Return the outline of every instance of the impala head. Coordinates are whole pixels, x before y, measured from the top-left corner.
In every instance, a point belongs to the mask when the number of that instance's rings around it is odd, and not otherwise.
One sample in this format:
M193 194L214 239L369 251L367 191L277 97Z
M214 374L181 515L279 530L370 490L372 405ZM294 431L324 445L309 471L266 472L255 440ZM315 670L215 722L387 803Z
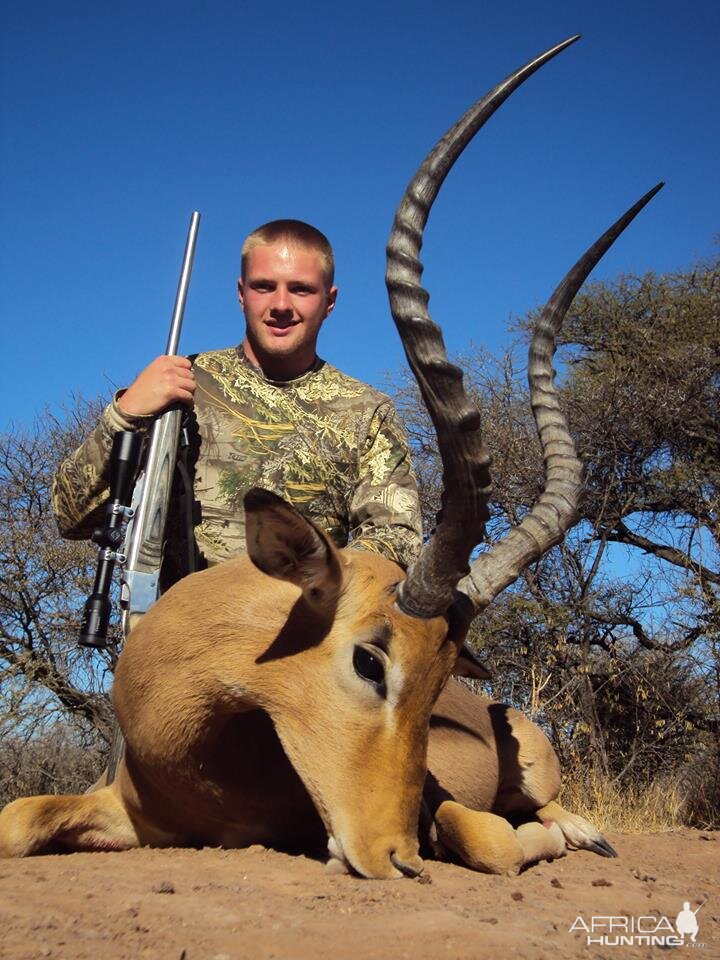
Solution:
M470 554L483 539L490 485L489 458L480 438L480 415L464 393L461 371L448 362L441 332L427 314L428 295L419 284L422 270L418 257L429 209L454 161L488 118L525 79L577 38L571 38L522 67L475 104L436 145L412 180L397 212L388 246L387 282L392 312L410 364L436 428L444 476L442 507L435 530L405 579L397 566L375 555L350 550L338 552L325 536L274 496L253 490L246 501L249 555L260 571L295 585L290 614L278 637L259 660L253 696L270 714L285 749L313 799L330 835L330 853L366 876L385 877L418 872L417 827L424 778L429 719L433 704L452 670L470 620L529 565L559 541L575 520L581 485L581 466L554 391L552 361L555 338L563 317L583 281L606 250L661 185L642 198L591 247L556 289L537 323L530 346L529 371L530 396L546 465L546 489L517 527L469 565ZM293 658L293 670L287 669L287 655Z
M258 658L250 680L252 700L270 714L283 747L312 797L329 834L331 856L369 877L392 877L419 873L417 828L425 765L429 718L434 703L456 661L463 633L450 627L446 616L419 620L401 611L397 604L398 587L404 575L399 566L373 553L357 550L339 551L325 535L272 493L254 489L245 496L248 555L263 573L298 587L281 601L283 623ZM267 594L278 597L278 585L267 581Z

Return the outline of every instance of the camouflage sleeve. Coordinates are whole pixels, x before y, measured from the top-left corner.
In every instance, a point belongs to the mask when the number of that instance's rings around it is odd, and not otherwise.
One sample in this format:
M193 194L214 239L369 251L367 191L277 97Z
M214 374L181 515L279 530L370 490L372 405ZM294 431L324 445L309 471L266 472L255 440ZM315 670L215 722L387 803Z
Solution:
M104 507L109 495L108 465L114 434L120 430L147 430L154 417L126 417L116 404L117 396L105 409L95 429L81 445L61 463L53 479L52 490L52 504L61 535L67 539L77 540L90 539L93 531L102 521Z
M422 541L422 523L415 475L412 468L406 435L391 402L387 401L375 410L361 448L360 471L359 481L352 496L350 520L351 526L350 545L381 553L407 569L418 555Z

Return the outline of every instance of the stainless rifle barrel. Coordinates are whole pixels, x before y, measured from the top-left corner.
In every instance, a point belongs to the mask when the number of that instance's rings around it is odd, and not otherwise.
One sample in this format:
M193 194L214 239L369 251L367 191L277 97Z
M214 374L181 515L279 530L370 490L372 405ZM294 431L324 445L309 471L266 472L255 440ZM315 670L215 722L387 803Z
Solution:
M200 212L194 211L191 217L179 281L166 350L166 355L176 355L177 353L193 262L196 242L200 219Z

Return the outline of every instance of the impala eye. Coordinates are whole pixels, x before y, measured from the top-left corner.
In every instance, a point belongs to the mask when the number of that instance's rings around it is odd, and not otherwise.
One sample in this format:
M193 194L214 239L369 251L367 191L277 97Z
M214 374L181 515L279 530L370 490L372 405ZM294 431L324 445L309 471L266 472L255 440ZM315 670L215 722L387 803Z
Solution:
M355 646L353 656L353 665L358 676L378 687L384 687L385 675L385 671L384 664L380 656L376 655L365 647L361 646Z

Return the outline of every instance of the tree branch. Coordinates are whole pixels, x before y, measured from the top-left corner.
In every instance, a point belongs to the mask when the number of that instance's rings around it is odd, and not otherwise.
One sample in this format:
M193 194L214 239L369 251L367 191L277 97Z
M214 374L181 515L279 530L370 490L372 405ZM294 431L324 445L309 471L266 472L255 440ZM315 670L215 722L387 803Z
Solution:
M622 521L618 521L610 531L601 531L608 540L633 546L677 566L682 567L702 579L720 585L720 574L693 560L681 551L669 545L658 544L629 529Z

